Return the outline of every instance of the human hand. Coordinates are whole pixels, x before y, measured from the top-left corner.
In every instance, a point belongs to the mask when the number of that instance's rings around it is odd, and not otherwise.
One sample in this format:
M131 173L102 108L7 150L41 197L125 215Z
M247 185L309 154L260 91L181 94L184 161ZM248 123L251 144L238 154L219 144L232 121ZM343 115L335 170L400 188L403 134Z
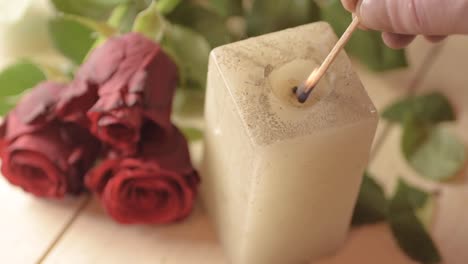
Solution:
M406 46L414 39L416 35L424 35L427 40L434 42L439 41L452 34L468 34L468 0L447 0L443 1L439 0L341 0L346 9L360 17L362 26L374 30L382 31L382 37L384 41L389 47L396 48L402 48Z

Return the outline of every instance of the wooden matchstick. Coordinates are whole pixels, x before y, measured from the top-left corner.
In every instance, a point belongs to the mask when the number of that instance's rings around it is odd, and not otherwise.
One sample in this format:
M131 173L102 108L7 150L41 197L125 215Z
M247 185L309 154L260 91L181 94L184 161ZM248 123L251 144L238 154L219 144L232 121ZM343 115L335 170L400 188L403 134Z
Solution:
M304 103L307 99L313 89L323 76L346 44L347 43L358 26L360 22L359 18L356 16L354 16L352 21L346 30L335 45L331 51L320 66L312 71L307 80L297 87L296 91L296 95L299 102Z

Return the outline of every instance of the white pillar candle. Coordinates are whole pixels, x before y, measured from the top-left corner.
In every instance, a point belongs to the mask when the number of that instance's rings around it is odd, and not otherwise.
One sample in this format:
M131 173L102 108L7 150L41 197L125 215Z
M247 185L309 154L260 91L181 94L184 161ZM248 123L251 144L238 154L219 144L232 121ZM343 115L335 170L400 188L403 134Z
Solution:
M205 205L213 221L228 256L234 264L286 264L306 263L321 256L333 253L344 241L360 185L362 175L367 163L379 116L345 54L342 52L305 104L298 103L292 91L326 56L338 39L327 23L315 23L230 44L213 50L210 57L205 115L206 121L205 149L201 169L202 185L201 190Z

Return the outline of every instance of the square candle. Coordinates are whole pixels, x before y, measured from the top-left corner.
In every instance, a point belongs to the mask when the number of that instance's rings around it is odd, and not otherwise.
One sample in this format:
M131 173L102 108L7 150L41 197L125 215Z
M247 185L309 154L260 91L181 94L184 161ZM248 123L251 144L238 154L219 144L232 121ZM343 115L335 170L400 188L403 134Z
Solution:
M344 242L364 171L368 161L370 149L378 121L378 114L344 52L340 54L327 73L314 90L306 103L299 104L292 91L293 87L301 83L315 67L321 63L338 39L328 24L319 22L241 41L214 49L210 56L205 114L206 122L205 148L201 169L202 184L201 191L205 206L215 225L221 241L232 264L285 264L308 263L313 260L332 253Z

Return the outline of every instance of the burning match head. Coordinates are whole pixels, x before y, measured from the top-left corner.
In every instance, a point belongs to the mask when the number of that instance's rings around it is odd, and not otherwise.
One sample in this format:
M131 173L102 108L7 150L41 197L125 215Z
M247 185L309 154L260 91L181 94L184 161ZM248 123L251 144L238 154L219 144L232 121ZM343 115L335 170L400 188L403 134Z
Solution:
M298 101L301 103L305 103L309 96L312 91L312 89L310 89L310 90L302 92L302 93L298 95Z
M311 93L313 89L313 87L307 90L306 91L306 87L304 83L303 83L298 86L293 88L293 92L295 93L299 103L305 103Z
M300 84L295 91L297 97L299 102L301 103L305 103L313 89L314 89L317 83L321 76L319 76L319 68L315 68L309 76L306 81Z

